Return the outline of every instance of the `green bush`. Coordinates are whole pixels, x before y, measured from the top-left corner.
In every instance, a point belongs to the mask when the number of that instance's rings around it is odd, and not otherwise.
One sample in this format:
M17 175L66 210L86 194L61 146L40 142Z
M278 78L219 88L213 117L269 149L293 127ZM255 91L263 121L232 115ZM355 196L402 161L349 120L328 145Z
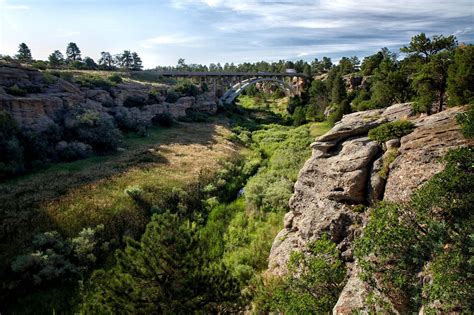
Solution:
M107 79L105 79L99 76L93 75L80 75L75 77L75 81L82 86L92 88L96 88L94 87L107 89L114 86L116 84L115 83Z
M179 80L175 87L175 91L182 95L187 96L196 96L200 94L200 90L199 87L194 84L190 81L186 80L181 80L180 82Z
M400 138L412 132L414 128L414 124L412 122L404 120L400 120L402 121L398 121L386 123L372 129L368 132L369 139L382 143L392 139Z
M459 125L460 124L461 126L461 130L463 134L466 138L474 138L474 104L470 104L468 111L464 113L460 113L456 115L456 119Z
M174 120L170 113L163 113L162 114L158 114L153 117L152 119L152 123L155 125L160 126L165 128L169 128L173 126L174 122Z
M27 90L19 87L17 86L19 85L15 84L13 86L6 88L6 92L11 95L18 96L24 96L27 94Z
M122 83L123 81L122 77L118 74L115 73L108 77L109 82L110 81L119 84L117 83Z
M339 257L339 252L336 247L337 246L324 235L322 238L309 244L307 253L299 252L293 252L288 263L288 274L284 279L270 281L271 283L262 289L258 293L254 303L257 313L264 313L273 312L285 314L325 314L331 312L345 284L346 270L344 263Z
M363 276L366 281L380 290L391 300L404 308L404 312L418 311L422 304L433 313L448 313L458 310L464 310L470 313L474 310L471 302L474 298L474 284L472 277L472 241L474 217L472 211L474 200L474 150L470 148L460 148L449 152L444 159L446 165L444 170L433 177L412 195L411 201L407 204L382 203L370 212L370 218L362 236L356 242L355 253L363 270ZM420 273L429 276L433 281L419 281Z
M180 95L173 89L168 89L166 94L166 98L165 101L169 103L176 103L176 102L180 97Z

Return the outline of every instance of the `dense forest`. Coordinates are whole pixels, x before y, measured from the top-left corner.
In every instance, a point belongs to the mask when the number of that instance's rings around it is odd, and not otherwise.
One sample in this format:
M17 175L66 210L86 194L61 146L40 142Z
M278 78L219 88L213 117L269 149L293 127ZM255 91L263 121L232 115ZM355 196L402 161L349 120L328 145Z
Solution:
M56 197L54 201L41 204L17 194L18 201L8 200L0 207L2 236L0 311L9 314L77 313L86 314L149 314L232 313L250 311L255 313L318 314L331 312L347 279L345 265L334 242L324 236L309 245L308 252L292 252L286 276L269 279L265 277L271 245L282 224L299 170L311 154L310 145L314 138L326 132L347 113L387 107L395 103L411 102L415 112L430 115L452 106L469 105L469 109L456 117L466 139L474 136L474 45L458 45L455 36L426 36L423 32L396 53L385 48L361 61L356 57L342 58L336 65L326 56L322 60L265 62L235 64L188 65L181 58L176 67L157 67L156 70L277 72L293 69L309 76L302 94L288 99L281 93L254 87L248 89L233 106L220 110L216 116L195 114L178 122L167 115L158 116L148 126L120 112L111 119L88 112L70 114L79 122L72 127L64 125L39 135L20 128L8 112L0 111L0 193L6 195L16 185L32 185L51 176L51 172L65 168L73 175L95 164L110 162L120 146L159 143L171 133L190 125L189 134L202 123L226 129L225 135L219 141L233 148L233 153L219 159L214 167L200 170L195 178L179 182L165 170L157 171L162 162L149 157L149 147L129 161L133 170L118 179L111 175L82 190ZM379 203L367 210L364 204L358 207L369 214L370 220L356 243L355 255L360 262L366 280L410 305L410 311L417 312L420 306L441 303L441 312L473 312L472 245L473 240L474 156L472 148L461 148L449 152L443 159L445 169L416 191L409 204ZM1 56L2 60L31 64L51 80L68 77L69 82L83 86L110 88L130 78L115 70L144 72L138 54L127 51L115 57L105 51L97 64L90 58L81 59L78 45L69 43L65 57L57 50L46 61L33 60L28 46L22 43L16 57ZM149 97L162 98L172 104L180 97L195 97L208 90L189 81L178 81ZM379 127L368 133L372 140L381 142L410 133L414 127L404 121ZM51 150L63 139L85 143L89 149ZM419 283L417 273L428 261L433 280L429 283ZM86 74L68 73L72 69L112 71L104 78L91 72ZM12 226L16 227L15 235L24 235L21 242L7 243ZM30 92L14 85L6 92L10 95L25 95ZM54 224L47 223L41 214L45 211L54 217ZM159 173L154 182L146 182L152 172ZM130 100L129 107L144 107ZM103 203L102 194L114 202Z

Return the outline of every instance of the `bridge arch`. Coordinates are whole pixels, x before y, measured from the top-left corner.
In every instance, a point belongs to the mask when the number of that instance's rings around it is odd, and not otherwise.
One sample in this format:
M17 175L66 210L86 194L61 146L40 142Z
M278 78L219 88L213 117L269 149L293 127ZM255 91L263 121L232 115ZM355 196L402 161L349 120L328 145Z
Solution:
M279 79L273 78L251 78L242 81L236 84L226 91L221 98L224 104L230 104L244 91L250 87L250 86L260 82L272 82L278 84L287 95L295 95L295 89L291 85L284 81Z

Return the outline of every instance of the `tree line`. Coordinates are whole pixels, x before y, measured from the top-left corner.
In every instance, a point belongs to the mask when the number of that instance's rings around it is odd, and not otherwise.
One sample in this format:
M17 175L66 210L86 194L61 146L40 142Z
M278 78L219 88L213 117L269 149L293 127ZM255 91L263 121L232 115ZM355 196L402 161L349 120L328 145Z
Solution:
M64 55L60 50L56 50L49 55L47 61L33 59L31 50L24 42L19 45L18 53L13 57L0 55L0 58L8 61L17 61L21 63L31 64L34 67L41 69L53 68L57 69L61 68L91 70L119 70L117 69L137 71L143 70L142 61L138 54L129 50L125 50L121 53L117 54L112 54L106 51L101 52L101 57L96 61L92 58L87 56L83 58L81 51L76 43L70 42L67 47Z

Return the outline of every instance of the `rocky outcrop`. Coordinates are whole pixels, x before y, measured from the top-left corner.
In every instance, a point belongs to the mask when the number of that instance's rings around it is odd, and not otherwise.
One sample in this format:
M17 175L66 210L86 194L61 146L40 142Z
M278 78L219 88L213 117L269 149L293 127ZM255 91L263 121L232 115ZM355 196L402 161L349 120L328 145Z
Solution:
M96 88L86 87L54 77L45 78L43 74L37 70L18 66L11 66L3 64L0 67L0 110L9 111L21 127L37 129L52 121L59 122L69 111L80 108L107 113L113 116L116 113L132 112L133 116L142 121L149 124L156 114L168 113L174 118L180 118L185 116L191 111L197 111L214 114L220 104L219 99L213 95L208 93L193 97L182 97L174 104L164 102L164 98L158 94L153 86L131 82L124 82L110 88ZM7 93L8 89L15 85L19 88L30 93L23 96L17 96Z
M334 309L334 314L350 314L356 311L365 311L365 300L371 289L359 277L359 268L352 254L353 240L360 234L367 219L365 214L356 213L353 209L358 204L369 205L381 199L400 202L407 201L411 193L436 173L443 169L438 159L451 148L468 144L459 132L459 128L455 121L455 114L465 109L457 107L428 117L418 118L412 112L410 103L394 105L388 108L355 113L346 116L327 133L319 138L311 145L313 153L300 172L290 203L290 212L285 215L284 228L276 237L270 252L268 273L275 275L285 275L287 262L292 251L297 250L305 251L307 244L325 233L336 243L342 254L342 258L348 263L348 281ZM381 145L368 139L367 134L369 130L383 123L401 119L411 119L416 125L415 131L399 140L393 140ZM384 164L391 161L387 155L394 154L399 156L389 164L384 177L379 174ZM381 300L386 300L384 296L379 296ZM392 307L393 313L398 311Z

